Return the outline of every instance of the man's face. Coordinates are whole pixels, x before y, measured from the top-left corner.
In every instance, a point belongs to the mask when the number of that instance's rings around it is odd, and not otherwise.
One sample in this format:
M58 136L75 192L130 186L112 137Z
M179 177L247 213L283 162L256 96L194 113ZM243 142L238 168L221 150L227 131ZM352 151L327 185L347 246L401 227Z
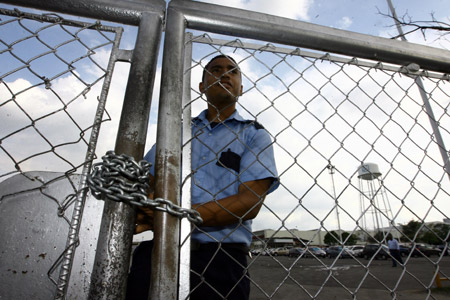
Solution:
M236 102L238 97L242 94L242 88L241 73L237 65L231 60L225 57L221 57L214 60L210 63L207 70L206 70L204 78L199 87L200 91L205 94L208 100L211 104L219 106L220 108L224 105Z

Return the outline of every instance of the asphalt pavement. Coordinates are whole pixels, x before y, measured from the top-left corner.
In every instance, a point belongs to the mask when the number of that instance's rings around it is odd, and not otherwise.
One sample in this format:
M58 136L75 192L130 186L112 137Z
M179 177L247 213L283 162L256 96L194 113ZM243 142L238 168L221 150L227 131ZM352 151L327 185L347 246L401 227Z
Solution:
M279 299L316 299L320 300L345 299L389 299L412 300L434 299L439 300L450 300L450 281L442 281L443 289L437 289L435 282L436 267L438 266L440 275L450 277L450 257L404 258L405 265L393 268L391 259L370 261L362 258L355 259L307 258L292 258L285 256L256 256L249 260L252 283L250 300Z

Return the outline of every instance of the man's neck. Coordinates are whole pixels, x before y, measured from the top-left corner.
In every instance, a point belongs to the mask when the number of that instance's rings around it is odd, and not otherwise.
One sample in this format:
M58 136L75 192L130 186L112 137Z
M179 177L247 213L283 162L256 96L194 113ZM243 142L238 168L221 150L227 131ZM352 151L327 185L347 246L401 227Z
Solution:
M235 105L230 106L219 111L218 110L218 109L210 105L209 104L207 114L207 118L209 122L222 122L229 118L234 112L235 110Z

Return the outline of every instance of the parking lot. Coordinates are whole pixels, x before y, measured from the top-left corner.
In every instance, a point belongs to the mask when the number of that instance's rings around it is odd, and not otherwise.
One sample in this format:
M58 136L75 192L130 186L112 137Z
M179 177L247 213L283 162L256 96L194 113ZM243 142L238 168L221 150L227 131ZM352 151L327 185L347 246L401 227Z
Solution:
M402 299L406 300L431 299L450 299L450 281L443 281L443 290L437 290L434 281L436 269L435 263L440 258L436 256L404 259L406 266L393 268L391 260L376 260L370 261L363 258L353 259L337 259L325 258L321 259L309 258L296 258L284 256L254 256L249 262L252 281L251 299L259 300L266 299L321 299L325 300L336 299ZM442 275L450 276L450 256L444 256L438 265ZM426 286L430 286L431 290L427 291ZM395 289L395 293L390 292Z

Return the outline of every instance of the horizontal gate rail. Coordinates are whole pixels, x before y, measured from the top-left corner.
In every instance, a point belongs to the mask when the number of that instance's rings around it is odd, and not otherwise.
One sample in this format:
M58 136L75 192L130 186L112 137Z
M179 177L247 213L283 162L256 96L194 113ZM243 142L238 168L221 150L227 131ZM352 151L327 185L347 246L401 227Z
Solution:
M119 1L95 0L78 0L74 1L60 0L39 1L29 0L2 0L1 3L46 10L89 18L98 19L125 24L139 26L143 11L144 12L162 12L166 9L166 4L164 0L155 0L147 1L143 0L129 1L125 0Z
M400 64L406 66L412 63L417 64L424 69L446 73L450 73L450 57L447 50L441 49L363 34L327 27L270 15L204 3L187 1L174 1L170 3L169 8L182 13L186 21L187 28L251 39L261 40L269 42L307 48L365 58L384 62Z
M214 45L240 48L282 54L286 54L294 56L299 56L333 62L372 68L385 71L399 72L407 75L422 76L438 79L446 80L450 80L450 73L441 73L420 69L420 66L416 64L412 64L407 66L400 66L387 63L375 62L365 59L359 59L354 57L340 56L328 53L324 54L323 52L315 52L299 48L289 48L269 43L263 45L255 43L243 42L239 40L228 40L210 37L206 34L193 37L192 42L202 44L214 44Z

